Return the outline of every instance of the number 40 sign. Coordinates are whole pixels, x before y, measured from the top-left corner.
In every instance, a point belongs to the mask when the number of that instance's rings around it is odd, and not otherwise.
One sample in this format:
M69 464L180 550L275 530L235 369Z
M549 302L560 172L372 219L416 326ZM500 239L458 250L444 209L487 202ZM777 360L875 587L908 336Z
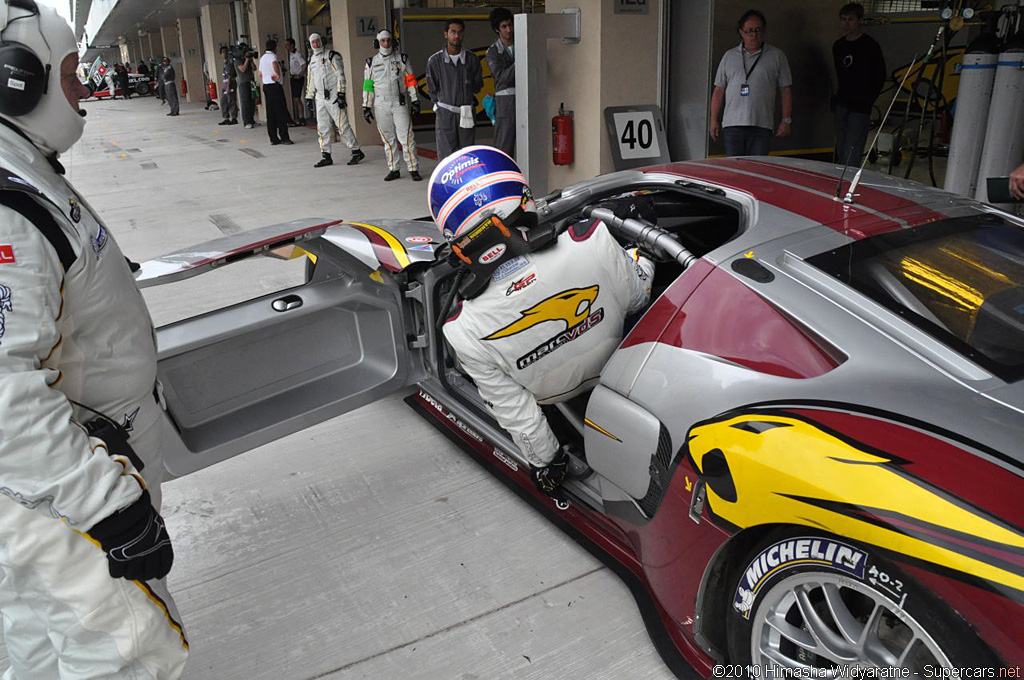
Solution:
M646 165L668 160L668 150L660 110L655 106L637 106L635 107L610 107L605 109L605 116L611 143L616 169Z

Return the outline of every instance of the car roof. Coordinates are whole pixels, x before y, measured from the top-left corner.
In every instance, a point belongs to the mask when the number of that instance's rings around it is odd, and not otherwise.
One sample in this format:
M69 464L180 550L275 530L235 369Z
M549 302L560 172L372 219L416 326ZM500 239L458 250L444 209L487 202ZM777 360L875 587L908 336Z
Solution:
M784 218L786 213L799 218L788 222L790 234L808 229L808 222L827 226L853 240L858 240L879 234L939 221L963 213L965 207L981 205L974 201L911 181L872 171L865 171L861 177L853 203L848 205L836 197L839 178L845 174L839 194L845 194L857 169L853 167L847 169L828 163L781 157L744 157L697 160L648 167L643 171L672 174L692 180L746 193L760 203L770 205L782 211L776 214ZM771 227L775 236L786 234L787 220L775 218Z

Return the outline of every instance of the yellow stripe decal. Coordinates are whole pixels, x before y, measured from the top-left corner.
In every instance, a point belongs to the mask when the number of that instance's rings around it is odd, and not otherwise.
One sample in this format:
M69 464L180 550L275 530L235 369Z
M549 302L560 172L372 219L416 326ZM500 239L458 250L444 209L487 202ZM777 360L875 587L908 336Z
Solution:
M617 437L606 430L597 425L588 418L583 421L585 425L616 441L622 443L622 440Z
M369 229L382 237L392 250L399 264L403 268L408 267L411 263L405 249L399 241L392 235L388 232L372 225L354 222L347 223Z
M140 588L147 596L152 601L162 610L166 617L171 628L176 631L179 635L182 645L186 650L189 649L189 645L181 625L173 619L166 605L159 596L157 596L143 581L131 581Z

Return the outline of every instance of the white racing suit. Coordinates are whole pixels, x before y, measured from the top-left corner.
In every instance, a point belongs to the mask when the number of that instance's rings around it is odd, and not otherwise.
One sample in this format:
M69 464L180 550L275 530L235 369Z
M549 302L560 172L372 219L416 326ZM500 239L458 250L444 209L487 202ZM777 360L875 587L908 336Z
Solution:
M618 245L601 221L580 222L559 236L555 247L511 259L499 266L486 289L477 297L466 301L442 329L465 371L470 375L502 427L508 431L526 459L534 466L548 465L560 447L538 404L564 401L592 386L622 338L623 324L627 314L641 309L648 302L654 264L645 258L635 259Z
M146 485L158 509L163 465L160 449L161 414L154 397L156 352L150 316L117 243L80 197L34 146L5 126L0 126L0 167L24 192L6 190L0 208L0 425L0 611L10 666L4 680L45 680L89 678L177 679L181 675L189 649L175 606L162 581L141 582L109 577L107 555L86 533L93 525L137 500ZM71 399L103 413L129 429L130 444L145 465L142 474L125 458L109 456L104 442L88 435L81 425L96 415L71 404ZM38 226L45 223L62 231L75 259L65 272L58 250ZM27 206L44 206L53 219L42 219ZM21 194L17 209L9 202L13 194Z
M410 172L418 171L418 162L413 134L410 110L411 103L418 101L415 76L408 65L407 55L393 51L387 56L378 53L365 62L363 86L363 108L372 107L378 130L383 141L389 170L399 170L398 143L401 143L407 168Z
M342 58L339 53L320 48L319 52L314 51L310 58L307 70L307 83L306 98L315 100L318 136L322 153L331 154L332 132L335 127L339 130L346 145L352 152L361 149L349 121L347 113L337 102L339 92L344 99L346 92L346 82Z

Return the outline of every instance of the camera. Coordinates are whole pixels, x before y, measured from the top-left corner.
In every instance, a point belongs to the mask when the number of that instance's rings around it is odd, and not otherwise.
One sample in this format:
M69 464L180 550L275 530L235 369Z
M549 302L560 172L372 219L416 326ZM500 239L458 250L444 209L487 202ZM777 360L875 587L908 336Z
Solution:
M245 42L241 42L229 49L230 56L234 59L240 61L252 56L253 52Z

